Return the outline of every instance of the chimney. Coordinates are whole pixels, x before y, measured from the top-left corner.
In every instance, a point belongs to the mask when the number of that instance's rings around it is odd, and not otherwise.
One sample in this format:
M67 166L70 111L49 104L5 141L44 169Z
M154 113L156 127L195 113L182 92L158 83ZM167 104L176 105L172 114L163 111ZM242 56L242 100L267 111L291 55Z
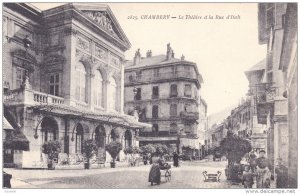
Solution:
M148 57L152 57L152 51L150 50L148 50L146 54L147 59Z
M138 65L140 63L141 59L140 49L138 49L135 54L134 58L134 62L133 65Z
M185 57L182 53L181 59L182 61L185 60Z
M173 50L170 45L170 43L168 43L167 46L167 60L171 60L169 59L174 58L174 54Z

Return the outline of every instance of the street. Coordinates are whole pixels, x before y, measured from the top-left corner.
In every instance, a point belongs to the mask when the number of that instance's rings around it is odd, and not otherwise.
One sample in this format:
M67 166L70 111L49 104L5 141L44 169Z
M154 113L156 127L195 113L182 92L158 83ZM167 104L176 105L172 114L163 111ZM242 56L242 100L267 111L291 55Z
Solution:
M166 182L164 177L161 178L161 184L152 186L148 181L148 176L150 165L142 165L134 167L118 167L114 169L107 167L102 169L82 170L35 170L13 169L4 169L4 171L13 175L11 182L13 188L86 188L111 189L118 188L143 189L158 188L162 189L173 188L243 188L242 184L236 185L232 185L226 178L224 170L227 162L225 161L197 161L193 162L181 162L181 166L177 168L172 167L172 177L170 182ZM220 170L222 173L220 182L204 182L203 171L207 171L209 173L215 173Z

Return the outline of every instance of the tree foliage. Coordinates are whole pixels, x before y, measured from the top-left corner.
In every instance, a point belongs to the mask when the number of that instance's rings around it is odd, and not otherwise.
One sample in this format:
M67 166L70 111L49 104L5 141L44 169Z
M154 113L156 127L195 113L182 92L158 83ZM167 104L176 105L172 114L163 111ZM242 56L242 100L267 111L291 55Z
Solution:
M61 151L61 145L59 141L49 141L45 142L42 146L42 152L48 155L48 158L51 162L54 158L58 158L58 155Z
M162 155L169 154L169 149L166 145L162 144L155 144L154 147L156 149L156 153L162 156Z
M124 149L123 150L125 154L137 154L141 152L140 148L137 146L130 146L128 147L127 147Z
M92 139L87 139L89 140L84 140L82 150L86 158L89 159L97 152L98 148L96 141Z
M114 163L116 159L116 158L122 149L122 144L120 142L116 141L113 141L108 144L106 144L105 148L106 150L111 156L113 160Z
M228 132L227 137L222 140L220 144L220 152L224 155L226 155L229 163L231 163L235 162L239 163L244 155L252 150L252 149L251 145L249 141L238 136L230 132Z
M151 154L155 152L156 150L157 149L153 146L155 145L149 144L143 146L142 147L141 145L140 150L143 155Z

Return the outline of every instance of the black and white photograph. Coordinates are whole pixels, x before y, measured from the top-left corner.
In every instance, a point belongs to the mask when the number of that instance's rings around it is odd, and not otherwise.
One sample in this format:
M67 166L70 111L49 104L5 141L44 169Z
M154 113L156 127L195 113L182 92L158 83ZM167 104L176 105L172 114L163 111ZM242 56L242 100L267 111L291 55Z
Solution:
M21 189L42 192L62 188L64 193L71 189L116 189L197 189L200 193L204 189L213 189L224 193L233 190L244 193L269 193L274 190L283 193L296 193L298 187L298 2L217 2L213 3L195 2L75 2L2 2L2 9L2 192L7 193L21 193Z

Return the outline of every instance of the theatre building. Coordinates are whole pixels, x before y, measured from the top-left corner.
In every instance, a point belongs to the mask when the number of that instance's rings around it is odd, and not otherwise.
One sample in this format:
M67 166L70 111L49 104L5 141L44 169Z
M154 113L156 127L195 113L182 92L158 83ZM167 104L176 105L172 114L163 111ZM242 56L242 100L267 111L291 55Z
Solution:
M41 168L46 167L47 157L42 151L42 146L46 141L57 140L62 144L62 151L58 159L58 167L61 158L70 157L76 160L82 160L82 144L84 140L94 138L98 143L99 149L97 155L109 162L109 155L105 153L104 145L114 140L122 141L123 147L138 144L136 137L139 130L147 125L140 123L133 117L123 113L124 65L124 52L130 48L130 43L109 7L101 4L91 4L87 6L71 3L43 11L37 9L29 4L21 3L5 3L3 7L3 65L4 117L7 122L7 126L18 132L20 138L10 138L3 140L6 142L4 152L10 159L4 161L11 166L26 168ZM21 145L22 141L25 148L18 146L16 150L13 145ZM124 159L124 154L120 153L119 160Z

